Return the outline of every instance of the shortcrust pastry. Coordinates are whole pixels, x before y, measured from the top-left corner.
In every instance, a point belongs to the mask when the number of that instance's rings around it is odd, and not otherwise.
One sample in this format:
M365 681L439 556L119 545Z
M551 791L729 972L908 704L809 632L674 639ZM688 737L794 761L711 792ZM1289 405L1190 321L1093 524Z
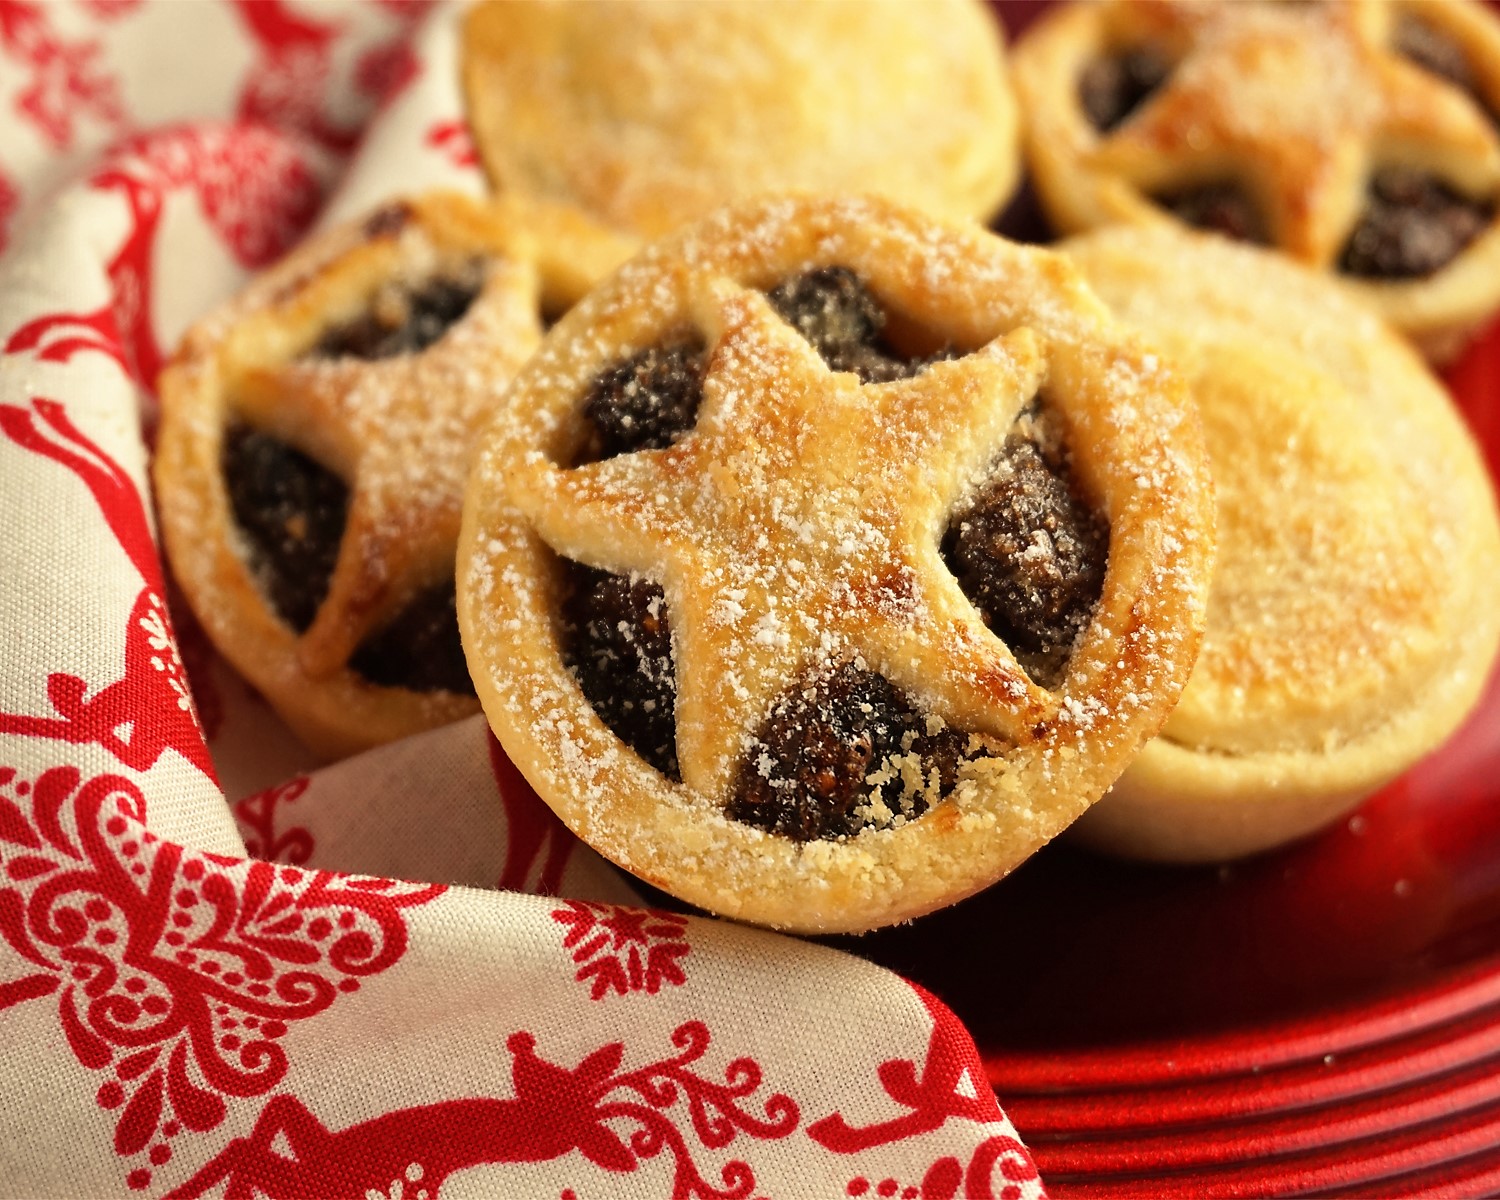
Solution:
M875 201L791 198L726 209L632 261L563 319L520 375L470 477L459 557L459 612L466 650L484 708L506 751L565 822L596 849L656 886L722 915L803 931L859 930L915 916L989 885L1077 818L1161 725L1190 669L1203 619L1212 542L1212 504L1197 419L1168 363L1122 333L1061 257Z
M1190 376L1206 432L1217 494L1219 545L1204 645L1184 695L1160 735L1076 827L1078 837L1131 856L1168 860L1220 860L1265 849L1323 826L1441 743L1472 707L1493 662L1500 633L1500 532L1491 484L1479 454L1444 390L1406 344L1322 277L1263 251L1172 230L1116 228L1065 243L1063 249L1117 315L1164 345Z
M441 194L389 203L364 220L321 235L255 281L238 299L194 328L161 379L162 417L155 475L165 542L184 593L217 647L310 746L327 755L345 754L478 711L457 634L452 568L466 472L476 433L495 409L512 374L539 344L545 323L624 257L621 243L568 214L518 206L486 207L461 196Z
M1045 16L1017 48L1014 63L1028 157L1043 206L1060 232L1078 232L1106 224L1179 222L1279 249L1309 266L1329 273L1437 360L1453 356L1471 331L1500 305L1500 18L1475 0L1325 0L1314 3L1112 0L1108 3L1068 4Z
M1012 192L1019 172L1017 119L997 23L978 0L824 0L811 4L789 0L575 3L506 0L476 6L465 26L463 73L469 116L483 162L496 188L574 205L617 228L655 237L723 203L766 191L798 188L881 193L945 216L989 218Z

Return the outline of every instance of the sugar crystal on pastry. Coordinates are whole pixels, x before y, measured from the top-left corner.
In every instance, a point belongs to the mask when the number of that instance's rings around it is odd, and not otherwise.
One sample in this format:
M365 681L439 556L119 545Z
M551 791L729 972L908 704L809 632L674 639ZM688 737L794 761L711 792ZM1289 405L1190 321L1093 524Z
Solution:
M1113 332L1107 316L1055 255L1008 246L974 228L942 225L878 201L786 198L726 210L638 257L559 323L521 375L472 475L460 552L459 615L481 699L502 744L558 815L597 849L656 885L724 914L802 929L864 929L948 902L996 879L1082 811L1165 713L1197 639L1211 538L1198 434L1174 374ZM1035 432L1034 406L1046 411L1069 495L1099 520L1102 581L1051 646L1057 671L1046 686L1032 676L946 566L941 542L955 511L984 490L1016 429ZM693 423L662 444L580 459L597 379L691 330L705 347L702 395ZM659 752L665 723L634 746L624 713L583 674L598 665L665 682L662 625L669 631L676 779ZM577 616L578 578L641 590L635 616ZM665 716L664 689L649 711Z
M505 0L474 5L464 24L462 73L468 113L479 157L498 190L570 205L617 229L657 237L732 200L785 189L873 191L948 217L987 219L1001 208L1019 179L1016 116L998 21L979 0L820 0L718 0L714 3L620 0L600 5Z
M1223 859L1266 849L1324 826L1440 744L1472 706L1500 641L1500 616L1491 594L1500 573L1500 529L1494 495L1475 447L1441 386L1399 338L1325 279L1265 252L1164 229L1119 228L1065 243L1063 247L1120 317L1163 344L1193 380L1215 472L1220 544L1203 648L1178 708L1105 799L1080 821L1076 835L1130 856L1185 861Z
M1318 4L1110 1L1058 5L1026 32L1015 57L1027 151L1041 204L1056 229L1067 234L1118 222L1142 224L1180 223L1267 245L1342 280L1345 289L1380 312L1435 359L1449 358L1500 300L1500 18L1476 0L1327 0Z
M256 279L243 294L192 329L162 379L163 425L155 472L165 541L185 593L214 643L314 749L342 754L468 714L476 705L458 637L452 567L464 483L477 431L500 400L506 381L541 339L541 313L619 260L619 241L565 221L577 244L553 245L557 224L546 212L510 203L491 207L457 196L433 195L388 203L367 217L326 232Z

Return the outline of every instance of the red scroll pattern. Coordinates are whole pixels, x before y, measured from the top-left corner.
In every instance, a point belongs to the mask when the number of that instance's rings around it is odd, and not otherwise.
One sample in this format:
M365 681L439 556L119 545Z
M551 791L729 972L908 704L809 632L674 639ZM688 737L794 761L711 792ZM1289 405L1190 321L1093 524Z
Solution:
M615 1041L592 1052L571 1070L538 1057L535 1036L522 1030L509 1036L514 1096L507 1099L471 1097L392 1111L337 1132L327 1129L299 1098L278 1095L267 1104L249 1137L236 1139L168 1198L194 1200L224 1182L226 1200L262 1195L281 1200L309 1195L437 1197L444 1181L457 1170L487 1164L546 1162L577 1151L587 1161L609 1172L632 1173L665 1150L673 1161L672 1200L742 1200L755 1190L754 1170L743 1160L728 1160L718 1171L721 1186L712 1185L697 1162L689 1138L704 1150L723 1150L741 1134L757 1139L779 1139L794 1131L800 1118L796 1103L786 1095L770 1094L755 1114L745 1103L761 1087L762 1069L754 1059L741 1056L728 1064L722 1084L691 1070L709 1048L712 1037L704 1023L690 1020L671 1035L678 1053L633 1071L621 1071L625 1046ZM292 1150L290 1155L272 1148L279 1138Z
M309 776L301 775L278 785L242 799L234 804L233 811L249 857L265 861L300 866L306 865L315 849L315 841L310 831L300 826L292 825L278 828L277 813L281 806L294 803L306 792L311 782Z
M0 984L0 1008L55 993L65 1039L82 1066L110 1074L96 1093L99 1106L117 1112L115 1152L159 1166L172 1158L174 1136L214 1129L226 1115L225 1098L264 1095L284 1078L289 1060L281 1042L291 1023L313 1016L402 958L408 941L403 909L428 902L446 890L440 885L411 885L286 868L198 853L159 839L145 828L145 800L135 784L121 776L102 775L83 782L76 767L55 767L29 782L0 767L0 936L28 971ZM127 1178L133 1187L146 1187L151 1171L140 1165Z

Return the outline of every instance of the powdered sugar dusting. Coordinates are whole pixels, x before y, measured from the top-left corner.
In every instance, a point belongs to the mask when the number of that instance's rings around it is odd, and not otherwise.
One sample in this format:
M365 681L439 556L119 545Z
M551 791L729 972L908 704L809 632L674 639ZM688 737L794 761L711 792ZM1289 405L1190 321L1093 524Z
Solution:
M1195 426L1181 420L1179 383L1163 362L1116 338L1103 311L1057 256L914 218L875 201L783 199L718 214L676 242L650 249L559 325L524 373L471 485L468 545L501 544L499 556L473 555L460 577L466 635L495 692L485 700L503 738L568 821L608 855L660 879L672 859L672 887L741 915L758 904L746 874L771 860L807 889L829 874L867 899L874 886L931 889L967 870L991 878L1097 795L1167 712L1197 638L1207 571L1202 459ZM844 660L886 676L931 719L985 738L995 755L966 762L951 797L922 816L869 802L870 829L846 841L800 847L715 815L764 715L798 678ZM954 504L991 463L1023 408L1039 394L1071 448L1082 493L1106 516L1113 534L1104 594L1059 689L1038 688L956 587L937 550ZM604 570L647 575L663 585L672 626L682 786L656 779L593 718L547 647L521 653L503 629L520 612L522 632L549 641L552 576L543 547ZM569 426L594 375L687 326L710 348L697 426L670 446L568 469ZM854 375L831 372L761 294L799 270L845 265L867 281L881 302L933 341L968 351L895 382L862 386ZM875 782L903 781L899 795L926 794L931 783L919 761L898 755L872 769ZM895 864L933 852L907 837L927 827L950 860L920 884ZM626 834L648 818L691 842L694 868L658 834L647 849ZM960 827L992 848L960 850L948 840Z

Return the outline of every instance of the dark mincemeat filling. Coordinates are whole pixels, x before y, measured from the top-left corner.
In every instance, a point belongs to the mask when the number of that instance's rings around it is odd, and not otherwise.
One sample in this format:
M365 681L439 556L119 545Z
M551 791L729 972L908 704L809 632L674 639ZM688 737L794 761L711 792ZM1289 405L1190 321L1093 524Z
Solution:
M476 259L454 276L434 276L412 290L392 283L382 288L372 300L368 311L350 321L328 328L306 355L311 358L355 358L372 361L400 355L419 353L439 341L450 328L463 318L482 289L483 265Z
M1085 114L1095 129L1102 133L1110 132L1132 115L1165 81L1173 69L1171 61L1160 52L1149 47L1139 47L1094 60L1087 65L1079 79L1079 99Z
M340 478L303 453L272 436L237 424L226 431L221 460L234 518L247 543L249 564L276 613L297 633L306 632L323 604L338 557L348 509L348 488ZM423 691L450 691L471 696L474 692L460 644L452 582L420 594L391 624L368 640L351 659L349 666L373 684Z
M463 695L475 695L459 636L454 582L450 581L420 592L392 622L366 640L350 659L350 667L371 683L423 692L445 691Z
M1432 274L1450 262L1488 226L1495 216L1495 203L1472 201L1430 176L1407 168L1387 168L1376 173L1371 181L1364 212L1344 248L1338 267L1352 276L1382 279L1420 278Z
M799 842L854 836L870 825L889 825L894 817L915 818L953 790L970 738L944 725L929 734L928 721L902 692L877 673L846 663L810 685L795 686L779 701L757 735L735 780L726 816Z
M300 634L310 626L327 593L343 533L348 503L348 488L338 476L284 442L244 426L233 426L226 432L222 452L222 465L234 518L248 544L250 564L278 615Z
M649 348L604 370L592 383L582 409L588 436L579 462L598 461L639 450L664 449L693 427L701 401L706 349L699 340L685 338Z
M666 601L660 585L568 562L561 628L566 662L598 716L648 763L675 781L680 779L675 740L675 674ZM641 450L666 448L693 426L701 400L706 351L700 340L681 338L647 349L605 370L591 384L582 412L587 435L581 461L591 462Z
M1056 687L1064 676L1073 645L1091 617L1102 590L1108 551L1108 528L1071 492L1062 463L1049 462L1032 439L1016 432L1007 439L998 464L981 488L953 516L942 540L942 554L963 591L1033 679L1043 687Z
M1157 194L1151 198L1188 225L1240 241L1263 245L1270 244L1269 234L1259 208L1240 186L1231 182L1215 182L1179 191Z
M952 356L947 351L928 357L911 357L890 345L883 336L888 315L864 282L849 268L834 266L812 269L785 280L768 293L768 299L778 314L811 344L831 370L855 372L863 383L882 383L913 377L933 362Z
M567 664L592 707L608 727L652 766L674 781L680 780L675 741L675 675L667 610L662 588L655 584L569 562L562 632Z
M852 836L868 826L915 818L952 791L971 739L943 726L928 732L928 718L882 676L847 663L785 696L762 727L734 785L727 816L798 841ZM956 514L944 540L943 553L965 591L1033 677L1048 687L1060 679L1076 636L1089 620L1102 588L1108 531L1070 492L1062 464L1050 463L1027 436L1009 438L1000 463L979 493ZM560 628L566 663L601 720L648 763L674 781L681 781L675 739L675 676L668 611L660 585L566 562ZM701 391L704 349L696 343L680 342L653 348L603 372L591 388L583 410L595 459L668 444L692 425ZM898 359L879 339L884 315L857 277L842 268L825 268L790 279L770 295L778 310L837 369L860 370L861 378L907 378L932 360Z

